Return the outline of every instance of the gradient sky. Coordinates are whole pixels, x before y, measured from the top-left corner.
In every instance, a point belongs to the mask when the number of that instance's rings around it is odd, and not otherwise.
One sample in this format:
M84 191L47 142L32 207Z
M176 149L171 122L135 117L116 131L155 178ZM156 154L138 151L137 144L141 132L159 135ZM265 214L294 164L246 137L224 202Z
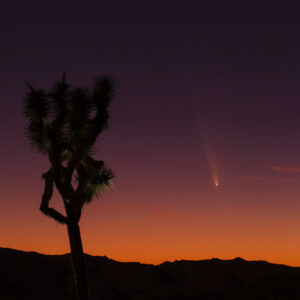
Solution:
M107 73L114 75L119 83L116 97L111 109L112 118L109 129L98 140L96 157L105 161L116 173L115 188L105 193L102 198L85 207L81 222L81 229L85 252L95 255L104 255L120 261L137 261L157 264L166 260L219 258L230 259L239 256L249 260L264 260L296 266L300 266L300 65L299 19L300 7L298 1L247 1L162 1L7 1L1 4L0 91L0 127L1 149L0 194L0 246L50 254L69 252L67 229L40 213L39 208L43 186L41 174L49 168L47 159L32 151L24 133L26 122L22 113L26 91L25 78L35 86L47 88L66 71L69 82L74 85L89 86L96 75ZM62 209L60 198L56 195L52 205ZM220 186L213 185L217 177Z

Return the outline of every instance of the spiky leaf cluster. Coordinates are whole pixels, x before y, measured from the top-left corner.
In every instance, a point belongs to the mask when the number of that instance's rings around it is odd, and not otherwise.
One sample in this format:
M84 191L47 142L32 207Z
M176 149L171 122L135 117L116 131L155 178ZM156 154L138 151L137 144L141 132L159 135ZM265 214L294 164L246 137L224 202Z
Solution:
M93 198L95 196L98 198L101 194L103 192L107 189L112 187L112 180L114 177L113 171L104 166L101 168L93 168L89 170L89 174L87 178L85 189L84 194L85 192L85 203L89 203Z

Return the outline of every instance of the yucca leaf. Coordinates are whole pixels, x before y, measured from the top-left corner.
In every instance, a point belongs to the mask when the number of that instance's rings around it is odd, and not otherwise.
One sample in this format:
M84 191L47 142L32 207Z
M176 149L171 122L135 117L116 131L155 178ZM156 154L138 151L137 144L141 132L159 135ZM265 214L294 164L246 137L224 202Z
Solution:
M104 167L99 170L93 169L95 170L90 170L87 181L85 193L86 193L85 202L85 203L89 203L94 197L99 198L102 193L104 191L113 187L113 183L112 181L115 176L114 175L111 169L106 168L108 167Z
M91 131L90 119L90 115L92 111L91 99L86 89L76 88L71 91L70 96L70 115L69 130L70 134L76 142L83 139L88 140L90 139Z
M96 77L93 88L93 92L94 104L95 104L97 108L107 108L109 104L111 104L115 94L115 90L116 82L114 78L110 76L107 75Z
M46 95L46 92L42 89L35 89L31 88L30 92L27 93L25 100L24 114L27 117L32 121L38 121L46 119L49 115L50 109L49 100Z

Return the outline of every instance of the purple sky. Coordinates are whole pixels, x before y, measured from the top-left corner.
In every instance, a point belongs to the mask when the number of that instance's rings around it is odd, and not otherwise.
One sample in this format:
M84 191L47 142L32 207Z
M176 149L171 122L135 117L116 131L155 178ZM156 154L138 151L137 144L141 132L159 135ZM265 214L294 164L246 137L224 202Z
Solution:
M296 223L283 222L279 227L283 230L282 234L270 242L269 252L280 243L288 245L281 255L268 256L263 252L245 252L244 256L263 258L300 265L295 251L300 248L300 243L293 245L296 238L300 239L296 214L299 210L300 174L289 169L300 166L300 97L299 72L300 64L299 19L300 7L298 1L262 1L258 2L202 1L79 1L29 1L12 1L1 4L0 91L0 126L2 169L0 176L1 226L0 234L4 235L3 246L48 252L36 242L31 248L24 241L17 223L28 224L40 224L45 217L38 212L42 183L40 176L47 168L47 160L31 150L24 134L26 122L22 114L26 79L35 86L46 88L66 70L68 80L74 85L89 86L96 75L107 73L115 76L118 82L117 96L111 110L112 119L109 130L98 140L98 155L110 165L117 175L115 189L92 207L101 211L101 204L130 205L118 213L111 208L109 215L116 223L121 222L117 215L122 214L133 220L130 228L141 226L134 217L141 216L149 203L157 214L177 216L188 232L193 232L194 224L180 220L179 211L195 220L203 219L203 208L207 209L206 216L216 217L213 213L216 207L229 207L231 212L237 216L236 222L249 213L249 219L244 218L248 233L260 232L264 214L269 215L268 223L274 227L280 220L279 212L283 212L286 219ZM154 256L149 255L142 249L127 253L143 253L135 259L156 262L169 256L158 254L171 252L173 231L169 228L170 245ZM87 244L87 251L129 260L131 254L118 257L116 249L93 248ZM213 186L209 164L210 159L214 159L220 182L220 189L216 192ZM218 253L208 250L218 248L213 244L205 253L198 252L199 259L206 255L230 256L236 253L234 249ZM254 220L257 207L261 210L261 225L251 231L247 226ZM195 257L187 248L178 254L170 254L170 259L178 256L182 258ZM132 240L141 239L146 246L145 234L134 232ZM92 211L87 211L86 224L91 213L91 223L100 225ZM296 230L288 241L282 239L290 229L290 225ZM232 245L237 245L239 240L229 228ZM58 228L49 219L44 228ZM86 235L93 239L89 227L84 223ZM67 243L59 246L57 251L65 251ZM115 246L127 250L125 242ZM130 204L137 208L131 217ZM31 232L38 229L33 225L27 225ZM158 234L154 226L148 235ZM285 173L273 167L286 167ZM192 215L199 208L199 215ZM209 155L204 153L207 145ZM241 248L238 256L244 255Z

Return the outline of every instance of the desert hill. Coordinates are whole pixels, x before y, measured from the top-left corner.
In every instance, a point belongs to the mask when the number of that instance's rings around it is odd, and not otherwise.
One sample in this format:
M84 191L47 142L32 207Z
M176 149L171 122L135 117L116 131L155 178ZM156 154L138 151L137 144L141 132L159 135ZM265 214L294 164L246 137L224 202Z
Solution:
M134 300L179 299L183 300L188 299L219 300L223 299L238 300L265 300L269 299L276 300L300 299L300 268L274 264L263 261L246 261L240 258L230 260L210 259L212 260L166 262L157 266L137 263L122 263L103 257L86 255L86 260L90 290L91 300L128 300ZM69 254L61 255L44 255L33 252L26 252L4 248L0 248L0 299L6 300L13 299L32 300L75 299L71 266Z

